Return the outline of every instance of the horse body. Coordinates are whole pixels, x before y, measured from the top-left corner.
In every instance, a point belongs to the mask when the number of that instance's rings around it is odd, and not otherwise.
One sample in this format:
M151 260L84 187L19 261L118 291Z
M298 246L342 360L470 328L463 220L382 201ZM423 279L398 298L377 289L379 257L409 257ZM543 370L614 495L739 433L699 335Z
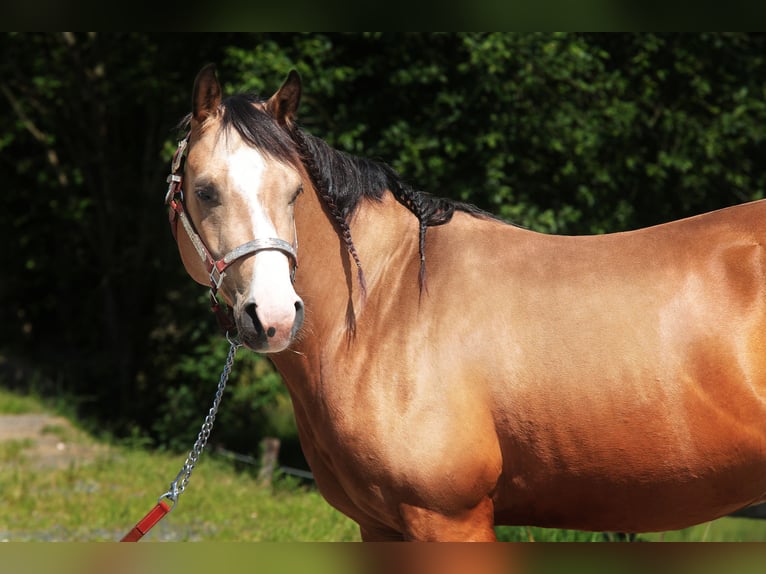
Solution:
M306 336L294 347L303 360L290 351L272 357L294 396L303 445L326 445L307 455L321 485L325 478L329 498L361 524L395 533L408 533L400 508L402 501L473 522L487 499L498 522L600 530L643 531L672 529L715 518L761 499L766 491L764 380L764 289L760 221L766 221L766 203L751 204L640 231L591 237L547 236L459 213L428 237L428 289L421 294L417 287L416 227L409 213L388 196L385 207L371 202L362 206L352 228L366 270L388 270L368 274L368 298L356 301L356 330L351 338L339 318L347 312L349 266L337 236L323 215L297 225L301 235L314 236L316 227L326 225L327 239L306 245L305 260L322 266L302 271L295 287L307 303ZM320 205L298 205L297 213L317 215ZM328 268L334 269L335 284L327 285ZM335 304L326 304L328 291L336 294Z
M509 336L520 341L506 387L500 428L505 429L504 474L498 487L496 507L500 520L594 530L648 531L678 528L720 516L764 497L764 394L766 387L761 334L764 330L763 253L757 238L766 206L759 203L641 231L594 238L529 238L540 247L528 255L537 269L518 267L509 275L521 284L513 291L522 303L514 307L516 328ZM493 399L503 401L501 391Z
M425 281L420 283L419 220L390 190L363 200L348 218L355 254L314 181L298 164L305 192L294 202L295 232L300 239L299 264L293 287L305 305L305 321L296 339L270 356L290 390L302 446L322 493L330 503L359 523L364 540L492 540L494 524L526 524L594 530L643 531L674 529L712 519L763 499L766 492L766 391L764 239L766 232L766 203L758 202L637 231L592 237L549 236L520 229L481 215L457 210L447 224L430 227L425 250ZM281 90L265 104L288 129L296 86ZM252 263L238 270L224 296L239 310ZM352 272L356 261L362 261L366 285ZM282 222L275 231L286 235L290 226Z

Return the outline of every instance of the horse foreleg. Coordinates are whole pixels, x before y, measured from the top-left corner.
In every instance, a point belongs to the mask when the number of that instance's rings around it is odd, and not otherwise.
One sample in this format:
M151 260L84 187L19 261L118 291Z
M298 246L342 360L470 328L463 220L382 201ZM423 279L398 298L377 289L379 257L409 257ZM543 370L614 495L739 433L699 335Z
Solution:
M428 509L405 504L401 504L401 514L405 524L405 539L412 541L468 541L485 542L496 541L494 529L494 506L492 501L488 496L473 508L453 514L446 514Z

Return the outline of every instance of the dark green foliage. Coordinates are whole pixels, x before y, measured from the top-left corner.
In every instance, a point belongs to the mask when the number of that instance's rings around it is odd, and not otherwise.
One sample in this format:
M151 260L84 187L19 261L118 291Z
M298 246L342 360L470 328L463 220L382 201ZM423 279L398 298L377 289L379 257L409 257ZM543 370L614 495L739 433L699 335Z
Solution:
M7 365L30 364L45 372L55 391L77 396L86 415L119 435L146 433L160 443L184 448L194 437L213 396L226 350L207 308L204 291L185 275L169 232L162 203L167 163L174 148L173 127L188 110L194 73L206 62L217 62L226 91L252 90L268 97L293 67L301 73L305 88L299 121L309 131L345 151L388 162L418 189L467 201L531 228L554 233L600 233L644 226L764 196L766 180L763 158L766 129L766 39L760 35L728 34L661 35L645 34L213 34L130 34L5 34L0 37L0 98L5 113L0 114L0 231L3 247L0 251L0 356ZM227 446L256 453L258 438L266 434L294 435L283 388L268 361L241 351L214 438Z

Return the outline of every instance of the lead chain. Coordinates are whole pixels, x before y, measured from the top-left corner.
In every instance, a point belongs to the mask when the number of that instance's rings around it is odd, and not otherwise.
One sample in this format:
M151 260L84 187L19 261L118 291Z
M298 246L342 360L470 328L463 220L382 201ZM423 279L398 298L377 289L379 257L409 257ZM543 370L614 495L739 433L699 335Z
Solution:
M183 466L173 482L171 482L169 490L159 499L168 498L175 504L187 486L193 471L205 447L211 433L216 416L234 360L237 349L242 345L235 339L231 339L227 332L226 337L229 342L230 346L225 364L219 382L213 403L203 423L197 438Z

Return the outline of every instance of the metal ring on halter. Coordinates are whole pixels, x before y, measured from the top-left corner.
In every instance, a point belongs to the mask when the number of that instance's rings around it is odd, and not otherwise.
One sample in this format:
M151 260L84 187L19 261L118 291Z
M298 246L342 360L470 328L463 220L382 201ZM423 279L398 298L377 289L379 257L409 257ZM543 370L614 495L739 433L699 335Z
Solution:
M242 344L235 335L233 339L230 336L229 331L226 331L225 336L226 339L229 343L231 347L233 347L238 348L242 346Z

